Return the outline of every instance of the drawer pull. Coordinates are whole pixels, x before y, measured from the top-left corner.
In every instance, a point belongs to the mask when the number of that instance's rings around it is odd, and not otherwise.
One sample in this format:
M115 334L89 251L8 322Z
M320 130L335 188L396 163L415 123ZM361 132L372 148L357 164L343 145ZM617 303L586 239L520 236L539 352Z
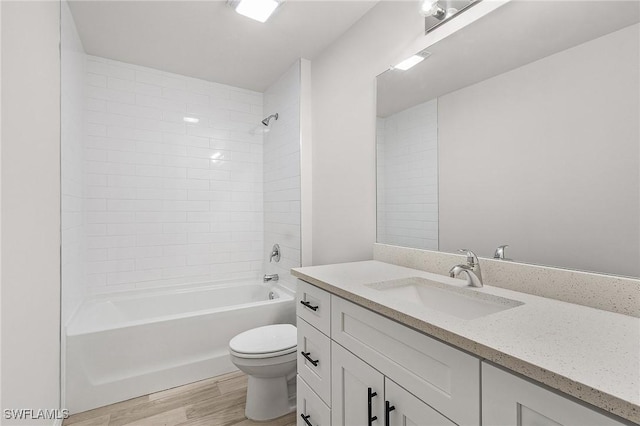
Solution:
M316 306L311 305L311 303L307 301L302 301L301 299L300 303L309 309L314 310L312 311L317 311L319 307L319 306L316 305Z
M376 396L377 396L377 392L373 392L371 387L369 387L368 390L368 426L372 426L372 422L377 420L377 416L372 416L372 398Z
M319 360L313 360L310 356L310 352L307 352L301 351L301 354L310 362L315 366L318 366Z
M308 426L313 426L311 422L308 419L312 416L308 415L301 414L300 416Z
M389 413L394 410L395 410L395 406L391 406L389 401L385 401L385 426L390 426Z

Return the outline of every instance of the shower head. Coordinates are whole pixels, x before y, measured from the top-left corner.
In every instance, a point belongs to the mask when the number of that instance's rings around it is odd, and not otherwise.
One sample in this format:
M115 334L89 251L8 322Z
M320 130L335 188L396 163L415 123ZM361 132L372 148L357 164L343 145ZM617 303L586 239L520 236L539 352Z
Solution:
M278 113L275 113L262 120L262 124L265 126L269 126L270 121L273 117L276 120L278 120Z

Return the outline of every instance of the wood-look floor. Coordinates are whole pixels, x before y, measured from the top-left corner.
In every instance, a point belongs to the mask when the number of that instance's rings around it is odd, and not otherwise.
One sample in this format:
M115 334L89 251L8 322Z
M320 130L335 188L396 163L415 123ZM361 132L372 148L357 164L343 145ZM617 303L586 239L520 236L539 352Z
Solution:
M295 412L268 422L255 422L247 419L244 414L246 395L247 378L242 372L236 372L125 401L74 415L64 421L64 426L252 426L295 426L296 422Z

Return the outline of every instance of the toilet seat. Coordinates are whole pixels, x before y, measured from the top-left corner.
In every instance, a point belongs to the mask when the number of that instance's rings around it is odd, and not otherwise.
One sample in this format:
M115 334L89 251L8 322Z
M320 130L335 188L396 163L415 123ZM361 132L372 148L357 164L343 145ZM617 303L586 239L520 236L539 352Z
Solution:
M296 351L297 339L297 332L296 327L290 324L278 324L260 327L243 332L234 337L229 343L229 348L232 355L241 358L270 358L290 354Z

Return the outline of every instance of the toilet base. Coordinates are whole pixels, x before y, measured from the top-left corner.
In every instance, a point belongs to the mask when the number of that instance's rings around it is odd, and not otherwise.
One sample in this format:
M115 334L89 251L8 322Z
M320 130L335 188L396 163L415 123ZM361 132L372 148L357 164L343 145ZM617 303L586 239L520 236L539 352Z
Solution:
M288 382L286 377L263 378L249 376L248 381L245 414L248 419L258 421L262 421L271 420L283 416L296 410L295 399L295 394L291 395L292 384ZM295 393L295 385L293 389Z

